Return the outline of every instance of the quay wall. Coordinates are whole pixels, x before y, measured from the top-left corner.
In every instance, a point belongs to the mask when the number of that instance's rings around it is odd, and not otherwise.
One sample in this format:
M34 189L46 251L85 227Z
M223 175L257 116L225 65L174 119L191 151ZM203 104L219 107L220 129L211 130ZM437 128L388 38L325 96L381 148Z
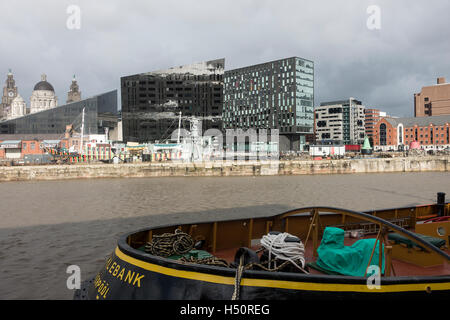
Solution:
M428 157L416 157L369 159L319 160L312 161L296 160L283 160L270 162L264 161L249 161L186 163L165 162L151 163L105 164L51 165L0 167L0 182L9 181L52 180L89 178L148 177L222 176L248 176L281 175L326 174L373 173L402 172L426 172L435 171L446 172L450 171L450 156L432 156Z

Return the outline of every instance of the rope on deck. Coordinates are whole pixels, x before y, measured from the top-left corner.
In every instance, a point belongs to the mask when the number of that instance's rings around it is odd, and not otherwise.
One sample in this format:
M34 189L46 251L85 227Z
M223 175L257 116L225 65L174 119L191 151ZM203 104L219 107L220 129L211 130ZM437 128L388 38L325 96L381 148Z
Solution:
M194 242L191 236L185 233L178 229L176 229L174 234L169 233L165 233L161 235L154 235L151 242L148 242L145 247L145 251L154 255L165 257L171 256L177 254L182 255L192 250L194 246Z

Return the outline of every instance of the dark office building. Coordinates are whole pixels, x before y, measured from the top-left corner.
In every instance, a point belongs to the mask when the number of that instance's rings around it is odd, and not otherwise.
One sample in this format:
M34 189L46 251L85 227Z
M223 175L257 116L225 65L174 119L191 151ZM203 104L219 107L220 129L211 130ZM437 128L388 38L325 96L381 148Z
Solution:
M121 92L123 135L123 141L146 142L163 141L171 137L172 133L178 128L179 116L180 111L182 116L182 123L181 127L189 130L189 117L194 116L202 119L202 131L213 128L222 130L223 79L225 59L219 59L157 71L121 77Z
M280 151L289 150L303 150L303 146L313 137L314 113L314 65L312 61L296 57L284 59L236 69L225 72L224 81L224 100L223 115L224 129L278 129L280 136Z
M81 126L83 109L84 107L84 134L104 134L107 127L110 131L117 127L118 118L117 95L117 90L115 90L79 101L56 107L46 110L26 115L22 117L0 122L0 134L65 134L66 126L72 124L75 130L79 130Z

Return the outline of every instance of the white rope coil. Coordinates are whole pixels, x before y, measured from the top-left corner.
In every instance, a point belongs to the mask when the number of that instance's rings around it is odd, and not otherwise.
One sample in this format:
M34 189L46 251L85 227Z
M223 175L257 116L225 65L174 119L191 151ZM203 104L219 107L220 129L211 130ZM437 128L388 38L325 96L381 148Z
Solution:
M268 251L269 267L270 268L271 261L272 255L277 259L291 262L294 265L301 270L304 271L305 263L305 249L303 244L301 241L297 242L285 242L286 237L296 237L286 232L284 233L274 234L270 234L264 235L261 239L261 245ZM301 266L296 263L300 262Z

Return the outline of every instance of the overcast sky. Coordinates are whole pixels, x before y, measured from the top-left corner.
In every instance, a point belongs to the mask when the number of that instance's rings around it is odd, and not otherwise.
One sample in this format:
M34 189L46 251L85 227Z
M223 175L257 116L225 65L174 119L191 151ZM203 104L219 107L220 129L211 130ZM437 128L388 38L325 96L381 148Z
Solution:
M25 0L9 1L0 2L0 87L4 86L8 69L12 68L20 93L28 103L33 87L42 73L46 73L49 81L55 88L60 105L65 103L72 76L76 74L83 98L114 89L120 90L120 76L128 75L224 57L226 70L297 55L315 62L315 103L352 97L361 100L365 106L376 107L396 116L413 116L413 94L420 91L422 86L435 84L438 76L450 78L450 1L400 1L334 0L330 1L238 0L160 0L94 0ZM66 21L74 17L66 11L71 4L80 7L80 29L69 29ZM376 5L380 10L380 29L369 30L366 23L375 12L367 13L369 5Z

